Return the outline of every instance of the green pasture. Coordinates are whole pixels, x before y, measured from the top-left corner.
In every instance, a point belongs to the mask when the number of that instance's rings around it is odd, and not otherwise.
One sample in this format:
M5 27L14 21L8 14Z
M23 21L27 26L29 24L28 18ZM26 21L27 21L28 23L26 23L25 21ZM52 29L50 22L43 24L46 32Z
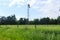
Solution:
M35 29L35 25L0 25L0 40L60 40L60 25L36 25L36 27Z

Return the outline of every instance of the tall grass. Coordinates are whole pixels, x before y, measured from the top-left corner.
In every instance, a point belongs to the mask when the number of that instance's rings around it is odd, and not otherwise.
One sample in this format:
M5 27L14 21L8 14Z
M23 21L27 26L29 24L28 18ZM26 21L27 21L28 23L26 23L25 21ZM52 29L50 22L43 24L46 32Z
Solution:
M60 40L60 25L37 25L37 26L35 29L34 25L19 25L18 29L17 26L18 25L7 25L7 28L6 25L0 25L0 40Z

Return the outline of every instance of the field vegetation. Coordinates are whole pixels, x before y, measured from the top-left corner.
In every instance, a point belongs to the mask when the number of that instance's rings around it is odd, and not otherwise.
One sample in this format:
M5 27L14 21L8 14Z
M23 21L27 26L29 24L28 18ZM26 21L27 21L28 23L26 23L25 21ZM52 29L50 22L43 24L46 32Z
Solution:
M35 25L0 25L0 40L60 40L60 25L36 25L36 27L35 29ZM18 26L18 27L17 28L17 26Z

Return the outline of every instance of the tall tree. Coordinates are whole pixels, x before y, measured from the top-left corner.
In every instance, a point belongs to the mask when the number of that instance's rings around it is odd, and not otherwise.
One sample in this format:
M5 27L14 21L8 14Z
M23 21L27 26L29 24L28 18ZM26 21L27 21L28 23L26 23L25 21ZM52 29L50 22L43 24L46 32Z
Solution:
M28 19L24 18L23 20L23 24L27 24Z
M57 20L55 19L50 19L49 24L57 24Z
M0 18L0 24L6 24L6 16L5 18L4 16Z
M43 18L40 20L40 24L49 24L49 20L51 20L47 17L48 18Z
M16 22L16 18L14 14L12 17L11 15L11 20L12 22L10 23L15 24L18 22Z
M34 19L34 24L39 24L39 19Z
M23 24L24 20L23 18L20 18L18 22L20 23L18 24Z
M59 25L60 23L60 17L59 15L57 19L58 23Z
M16 23L16 19L15 15L11 15L13 16L8 16L6 22L7 20L7 24L16 24L17 22Z

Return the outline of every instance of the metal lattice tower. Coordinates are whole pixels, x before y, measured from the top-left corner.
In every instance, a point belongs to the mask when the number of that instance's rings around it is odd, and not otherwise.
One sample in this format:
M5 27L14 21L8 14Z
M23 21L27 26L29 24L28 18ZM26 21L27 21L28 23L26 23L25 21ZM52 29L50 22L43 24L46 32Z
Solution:
M30 4L28 4L27 15L28 22L27 22L29 25L29 14Z
M60 12L60 9L59 10Z

